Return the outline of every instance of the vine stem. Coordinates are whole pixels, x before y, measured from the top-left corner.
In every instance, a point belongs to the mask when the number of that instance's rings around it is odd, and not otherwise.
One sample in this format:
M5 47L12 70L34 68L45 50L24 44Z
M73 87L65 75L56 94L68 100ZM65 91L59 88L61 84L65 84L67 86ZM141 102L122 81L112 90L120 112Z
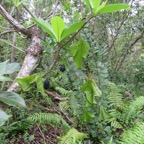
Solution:
M47 70L44 74L45 75L49 73L50 71L51 70L55 67L57 63L59 58L60 52L62 48L59 42L58 44L58 50L54 59L54 62L53 63Z

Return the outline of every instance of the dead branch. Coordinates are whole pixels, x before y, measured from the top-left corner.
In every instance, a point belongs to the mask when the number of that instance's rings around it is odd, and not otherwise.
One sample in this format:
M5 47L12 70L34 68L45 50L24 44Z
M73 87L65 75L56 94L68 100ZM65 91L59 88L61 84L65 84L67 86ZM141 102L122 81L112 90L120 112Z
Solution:
M16 78L22 78L28 76L32 73L36 66L39 58L39 56L42 51L42 47L40 45L40 39L38 38L39 36L39 32L37 28L33 28L32 33L33 34L32 37L32 41L30 45L27 50L27 54L25 58L22 66L21 69L18 74ZM11 85L9 89L7 90L10 91L17 91L19 87L19 85L15 80Z

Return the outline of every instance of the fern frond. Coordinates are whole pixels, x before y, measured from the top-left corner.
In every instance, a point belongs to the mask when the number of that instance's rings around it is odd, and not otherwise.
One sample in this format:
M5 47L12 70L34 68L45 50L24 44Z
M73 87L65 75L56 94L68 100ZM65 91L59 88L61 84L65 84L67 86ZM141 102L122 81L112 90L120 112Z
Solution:
M88 137L86 134L78 132L76 129L73 128L69 130L66 135L62 136L60 139L59 143L57 144L81 144L81 143L83 139Z
M111 127L113 127L115 129L119 129L124 128L122 126L118 121L114 120L115 121L111 121Z
M120 93L120 89L113 83L109 83L107 88L109 95L108 93L107 97L110 103L110 106L115 106L122 109L124 104L122 100L122 94Z
M121 139L120 144L144 144L144 123L140 123L138 124L133 128L124 132Z
M115 129L119 129L123 128L123 127L119 121L117 120L121 118L121 113L115 109L111 109L113 110L109 110L110 118L106 120L108 123L111 123L111 127L113 127Z
M144 108L144 96L142 96L135 99L135 100L131 102L129 106L125 108L125 110L123 116L124 121L127 122L133 118L139 113L140 113L141 109Z
M55 89L59 91L62 95L69 95L72 91L67 90L61 87L56 87Z
M47 124L53 126L60 127L61 125L66 128L70 128L70 127L66 121L59 115L58 114L44 113L36 113L32 115L27 118L28 121L30 122L42 124Z

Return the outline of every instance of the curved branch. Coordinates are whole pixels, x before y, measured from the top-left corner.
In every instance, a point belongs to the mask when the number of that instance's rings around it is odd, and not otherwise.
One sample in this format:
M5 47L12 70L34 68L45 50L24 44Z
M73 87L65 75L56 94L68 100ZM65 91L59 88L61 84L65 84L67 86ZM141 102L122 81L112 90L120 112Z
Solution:
M10 29L5 31L1 33L0 32L0 36L1 36L8 33L15 32L15 30L14 29Z
M15 31L20 32L26 35L31 36L31 34L29 30L24 28L21 24L17 21L9 14L8 13L0 4L0 13L8 22L9 20L9 23L13 25L13 27L17 30Z

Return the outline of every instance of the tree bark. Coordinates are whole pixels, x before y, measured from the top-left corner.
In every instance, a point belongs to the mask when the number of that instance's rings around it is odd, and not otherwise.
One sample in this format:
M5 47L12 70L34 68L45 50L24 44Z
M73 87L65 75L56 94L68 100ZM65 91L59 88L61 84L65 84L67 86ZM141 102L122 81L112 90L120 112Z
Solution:
M38 29L34 28L33 27L32 34L33 32L32 41L29 47L28 48L26 53L27 53L24 60L23 64L20 71L19 72L16 78L23 78L30 75L36 67L37 65L37 63L39 59L39 55L40 55L42 51L42 47L40 45L39 33ZM19 85L15 80L11 85L9 89L7 90L10 91L18 91L19 89Z

